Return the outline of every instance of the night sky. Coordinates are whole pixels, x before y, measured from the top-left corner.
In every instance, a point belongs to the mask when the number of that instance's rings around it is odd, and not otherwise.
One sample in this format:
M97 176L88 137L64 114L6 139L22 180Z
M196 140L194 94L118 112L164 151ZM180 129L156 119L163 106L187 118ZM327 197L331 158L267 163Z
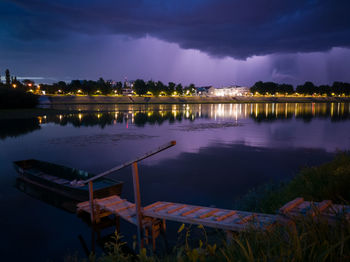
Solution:
M335 81L350 81L350 0L344 0L282 0L171 0L167 1L107 0L0 0L0 73L3 78L6 67L20 78L32 78L37 82L68 81L72 79L96 79L101 76L106 79L123 80L126 76L130 81L138 78L177 82L219 86L232 84L251 85L258 80L290 83L295 85L310 80L317 84L329 84Z

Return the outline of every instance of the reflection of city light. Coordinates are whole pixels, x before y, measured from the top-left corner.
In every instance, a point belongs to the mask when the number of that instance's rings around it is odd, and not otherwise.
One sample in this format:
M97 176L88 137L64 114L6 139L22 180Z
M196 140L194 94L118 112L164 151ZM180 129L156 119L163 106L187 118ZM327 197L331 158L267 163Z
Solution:
M288 104L287 102L285 105L285 118L287 118L287 114Z
M62 115L59 115L59 119L62 120Z
M236 103L235 107L235 111L234 109L235 113L235 120L237 123L238 119L238 113L237 106L238 106Z
M82 114L78 114L79 120L83 119L82 118Z

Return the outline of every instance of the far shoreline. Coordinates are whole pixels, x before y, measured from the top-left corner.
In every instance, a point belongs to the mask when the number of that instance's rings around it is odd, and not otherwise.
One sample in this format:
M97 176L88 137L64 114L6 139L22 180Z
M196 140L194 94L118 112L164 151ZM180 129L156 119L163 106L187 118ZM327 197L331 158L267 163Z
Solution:
M143 97L113 96L42 96L42 103L36 108L0 109L0 119L23 119L41 116L83 112L85 113L104 112L110 111L92 108L87 109L65 108L65 106L74 105L106 105L110 104L133 105L154 105L189 104L227 104L234 103L238 104L257 103L339 103L350 102L350 97L233 97L235 98L229 97Z
M48 99L51 105L78 104L208 104L231 103L321 103L344 102L350 102L350 97L273 97L257 96L247 97L243 96L231 97L201 97L197 96L181 97L153 97L131 96L46 96Z

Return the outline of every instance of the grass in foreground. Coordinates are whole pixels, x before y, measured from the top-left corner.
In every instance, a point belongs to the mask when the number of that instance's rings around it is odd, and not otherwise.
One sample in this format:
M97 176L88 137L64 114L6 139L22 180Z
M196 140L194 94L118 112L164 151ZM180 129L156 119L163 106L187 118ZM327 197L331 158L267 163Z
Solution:
M320 220L317 224L313 218L300 218L295 220L296 226L277 226L269 231L250 231L239 233L233 236L232 240L228 245L225 241L211 245L205 240L199 240L196 245L190 246L187 241L184 245L174 248L170 254L163 256L148 255L145 248L137 255L131 255L122 252L122 248L125 243L119 241L120 237L116 234L116 242L112 242L107 245L107 253L99 257L91 255L89 259L81 259L76 256L70 256L65 258L66 262L88 261L95 262L143 261L147 262L170 261L168 262L177 261L185 262L206 261L210 262L219 261L245 261L250 262L277 261L350 261L350 225L348 221L343 220L339 220L336 225L329 226L327 222ZM189 232L183 232L187 236Z

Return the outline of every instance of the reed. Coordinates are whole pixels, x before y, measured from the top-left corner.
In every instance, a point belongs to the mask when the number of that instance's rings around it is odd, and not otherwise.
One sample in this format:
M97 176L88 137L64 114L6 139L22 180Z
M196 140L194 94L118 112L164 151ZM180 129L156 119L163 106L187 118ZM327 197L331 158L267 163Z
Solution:
M187 241L182 245L175 247L171 253L164 256L149 255L144 248L138 255L133 256L129 254L123 253L121 247L124 243L117 242L109 243L106 254L97 258L91 255L89 259L81 260L73 259L66 262L85 261L109 262L130 261L155 262L166 261L198 262L225 261L229 262L233 261L252 262L277 261L275 262L294 261L349 261L350 257L350 225L348 221L340 219L335 225L330 226L327 221L322 221L322 218L300 217L294 220L294 226L290 226L283 225L277 226L268 231L260 231L250 230L235 234L230 244L228 244L223 240L219 243L211 244L204 238L191 245ZM186 238L190 238L188 230L183 233Z

